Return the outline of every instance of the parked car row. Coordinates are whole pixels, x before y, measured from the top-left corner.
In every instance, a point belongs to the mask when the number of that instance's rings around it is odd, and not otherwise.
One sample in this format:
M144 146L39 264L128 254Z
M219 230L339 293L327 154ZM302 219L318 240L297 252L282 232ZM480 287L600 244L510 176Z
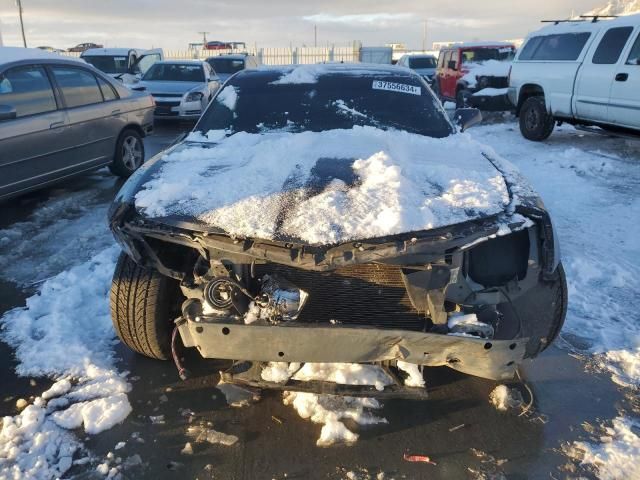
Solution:
M144 147L142 138L153 131L153 99L149 96L134 92L85 62L34 49L2 47L0 53L0 200L8 198L93 169L108 166L114 174L124 177L131 175L144 161Z
M632 15L608 20L597 18L562 21L555 22L529 35L518 52L513 44L493 42L453 45L440 51L435 72L431 78L426 72L426 78L441 100L454 102L458 108L469 106L491 111L514 110L519 119L520 129L525 138L538 142L549 137L556 123L569 123L582 128L597 127L610 133L640 135L640 15ZM427 60L425 55L405 55L397 65L410 68L425 76L421 69Z

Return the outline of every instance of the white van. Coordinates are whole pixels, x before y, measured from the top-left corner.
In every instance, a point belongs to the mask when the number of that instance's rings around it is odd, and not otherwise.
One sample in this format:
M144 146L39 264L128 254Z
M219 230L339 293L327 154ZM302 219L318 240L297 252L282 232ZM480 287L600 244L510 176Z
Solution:
M640 134L640 15L630 15L607 21L597 17L573 21L559 21L529 35L514 60L510 74L508 94L519 118L521 132L525 138L536 141L544 140L550 135L557 121L583 126L597 126L609 131L617 131Z
M159 49L148 50L132 48L95 48L86 50L81 54L81 58L103 72L116 79L122 81L125 85L137 82L153 63L164 59L163 50Z

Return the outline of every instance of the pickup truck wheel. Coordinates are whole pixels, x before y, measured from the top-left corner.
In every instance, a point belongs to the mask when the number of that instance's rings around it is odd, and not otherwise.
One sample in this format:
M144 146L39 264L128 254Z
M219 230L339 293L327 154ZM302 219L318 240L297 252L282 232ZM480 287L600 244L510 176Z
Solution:
M519 120L520 131L525 138L532 141L542 141L548 138L551 134L554 128L555 122L553 116L548 113L545 102L544 97L536 96L526 99L521 108Z
M143 164L145 156L144 145L141 135L136 130L130 129L126 129L120 135L116 144L116 149L114 159L109 168L112 173L123 178L127 178Z
M156 271L139 266L125 254L121 253L113 276L110 294L110 308L113 325L120 340L131 349L150 358L165 360L171 358L171 347L170 342L174 319L179 316L180 292L178 282L162 275Z

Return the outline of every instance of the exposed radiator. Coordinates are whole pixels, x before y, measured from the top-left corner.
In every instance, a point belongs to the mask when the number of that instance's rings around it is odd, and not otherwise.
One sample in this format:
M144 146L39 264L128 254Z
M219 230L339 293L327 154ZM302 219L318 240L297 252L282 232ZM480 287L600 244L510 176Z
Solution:
M309 294L309 298L297 321L327 323L333 320L342 324L370 325L380 328L393 328L422 331L425 327L426 318L415 311L406 292L399 267L395 266L372 264L364 264L345 267L329 272L308 271L274 264L264 264L255 266L256 279L266 274L277 274L287 279Z

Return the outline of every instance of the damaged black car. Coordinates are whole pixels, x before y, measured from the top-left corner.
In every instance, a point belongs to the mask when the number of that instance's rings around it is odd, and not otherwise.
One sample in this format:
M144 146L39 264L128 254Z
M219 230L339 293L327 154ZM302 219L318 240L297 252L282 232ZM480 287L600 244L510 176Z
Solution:
M456 112L456 127L420 75L386 66L330 64L242 71L231 78L219 92L188 137L150 160L125 183L109 212L110 227L122 249L111 287L111 314L118 337L132 350L156 359L170 359L176 343L195 348L202 357L233 360L258 368L266 362L353 362L393 366L397 360L423 366L447 366L464 373L495 380L511 379L522 360L535 357L556 338L564 322L568 294L555 230L541 199L511 165L461 131L479 119L477 111L466 109Z

